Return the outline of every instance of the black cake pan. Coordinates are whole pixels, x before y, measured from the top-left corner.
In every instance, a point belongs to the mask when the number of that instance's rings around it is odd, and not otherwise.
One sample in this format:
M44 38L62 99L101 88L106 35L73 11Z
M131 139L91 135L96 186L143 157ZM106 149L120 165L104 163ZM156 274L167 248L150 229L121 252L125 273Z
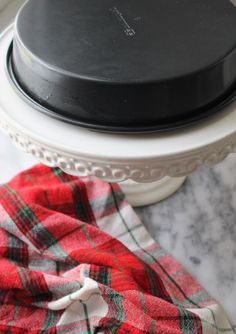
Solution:
M232 1L226 0L67 0L28 0L18 13L14 26L14 38L8 53L8 70L12 81L22 96L38 110L60 119L93 129L118 132L144 132L168 130L195 122L224 109L236 96L236 8Z

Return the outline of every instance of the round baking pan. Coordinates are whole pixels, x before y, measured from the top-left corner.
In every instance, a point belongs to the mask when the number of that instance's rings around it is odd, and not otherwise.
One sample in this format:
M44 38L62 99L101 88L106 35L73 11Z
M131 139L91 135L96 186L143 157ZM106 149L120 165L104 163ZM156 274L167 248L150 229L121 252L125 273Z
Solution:
M236 97L236 8L231 0L146 0L89 0L28 0L19 11L15 22L13 43L9 49L7 62L9 77L20 94L38 110L60 119L96 130L119 132L149 132L167 130L186 125L204 118L221 110Z

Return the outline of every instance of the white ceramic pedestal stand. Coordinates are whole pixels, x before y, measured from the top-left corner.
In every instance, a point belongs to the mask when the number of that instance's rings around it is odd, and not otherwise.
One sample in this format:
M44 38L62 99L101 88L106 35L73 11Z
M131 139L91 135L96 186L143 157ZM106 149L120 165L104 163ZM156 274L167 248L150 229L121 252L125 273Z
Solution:
M186 176L202 165L213 165L224 159L230 153L236 150L236 102L231 104L224 112L194 126L167 133L157 134L129 135L107 134L91 131L53 119L36 111L25 102L16 92L9 83L6 73L5 62L7 50L12 39L12 29L10 28L3 33L0 39L0 125L20 148L36 157L40 161L46 165L58 167L67 173L80 176L93 175L110 182L119 182L131 204L137 206L150 204L163 199L175 192L182 184Z
M160 180L148 183L140 183L130 180L120 182L120 185L123 191L126 195L126 197L131 204L136 207L155 203L164 199L168 197L173 194L177 190L178 190L185 180L187 176L181 177L172 177L166 176L160 179Z

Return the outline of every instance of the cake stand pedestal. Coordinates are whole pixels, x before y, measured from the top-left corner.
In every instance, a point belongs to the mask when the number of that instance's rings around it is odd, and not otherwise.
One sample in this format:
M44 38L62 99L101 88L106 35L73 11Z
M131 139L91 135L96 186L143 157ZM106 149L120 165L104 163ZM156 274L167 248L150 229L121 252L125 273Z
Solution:
M0 38L0 126L11 138L17 146L35 157L41 162L49 166L58 167L68 174L79 176L94 175L109 182L119 182L131 204L135 206L148 205L164 199L176 191L184 181L185 177L202 165L211 166L223 160L230 153L235 151L236 145L236 102L231 103L224 111L196 125L170 132L154 134L144 134L128 135L99 133L53 119L35 110L22 99L8 81L5 65L7 50L12 39L12 29L7 29Z
M155 203L165 199L171 195L178 190L185 180L187 176L181 177L173 177L165 176L161 180L148 183L140 183L130 180L124 181L119 183L121 188L126 195L127 200L135 207L147 205Z

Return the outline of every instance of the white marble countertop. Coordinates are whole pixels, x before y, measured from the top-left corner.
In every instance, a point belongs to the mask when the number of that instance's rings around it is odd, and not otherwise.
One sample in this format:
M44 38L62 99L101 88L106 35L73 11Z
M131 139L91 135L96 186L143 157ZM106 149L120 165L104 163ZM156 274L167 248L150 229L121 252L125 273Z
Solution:
M236 206L236 155L231 155L228 159L213 168L202 168L190 176L182 188L174 195L168 199L158 204L136 210L150 232L156 240L191 272L205 288L223 307L227 313L233 325L236 325ZM13 146L8 137L0 133L0 183L7 182L13 175L37 162L34 159ZM17 9L24 0L0 0L0 30L13 19Z

